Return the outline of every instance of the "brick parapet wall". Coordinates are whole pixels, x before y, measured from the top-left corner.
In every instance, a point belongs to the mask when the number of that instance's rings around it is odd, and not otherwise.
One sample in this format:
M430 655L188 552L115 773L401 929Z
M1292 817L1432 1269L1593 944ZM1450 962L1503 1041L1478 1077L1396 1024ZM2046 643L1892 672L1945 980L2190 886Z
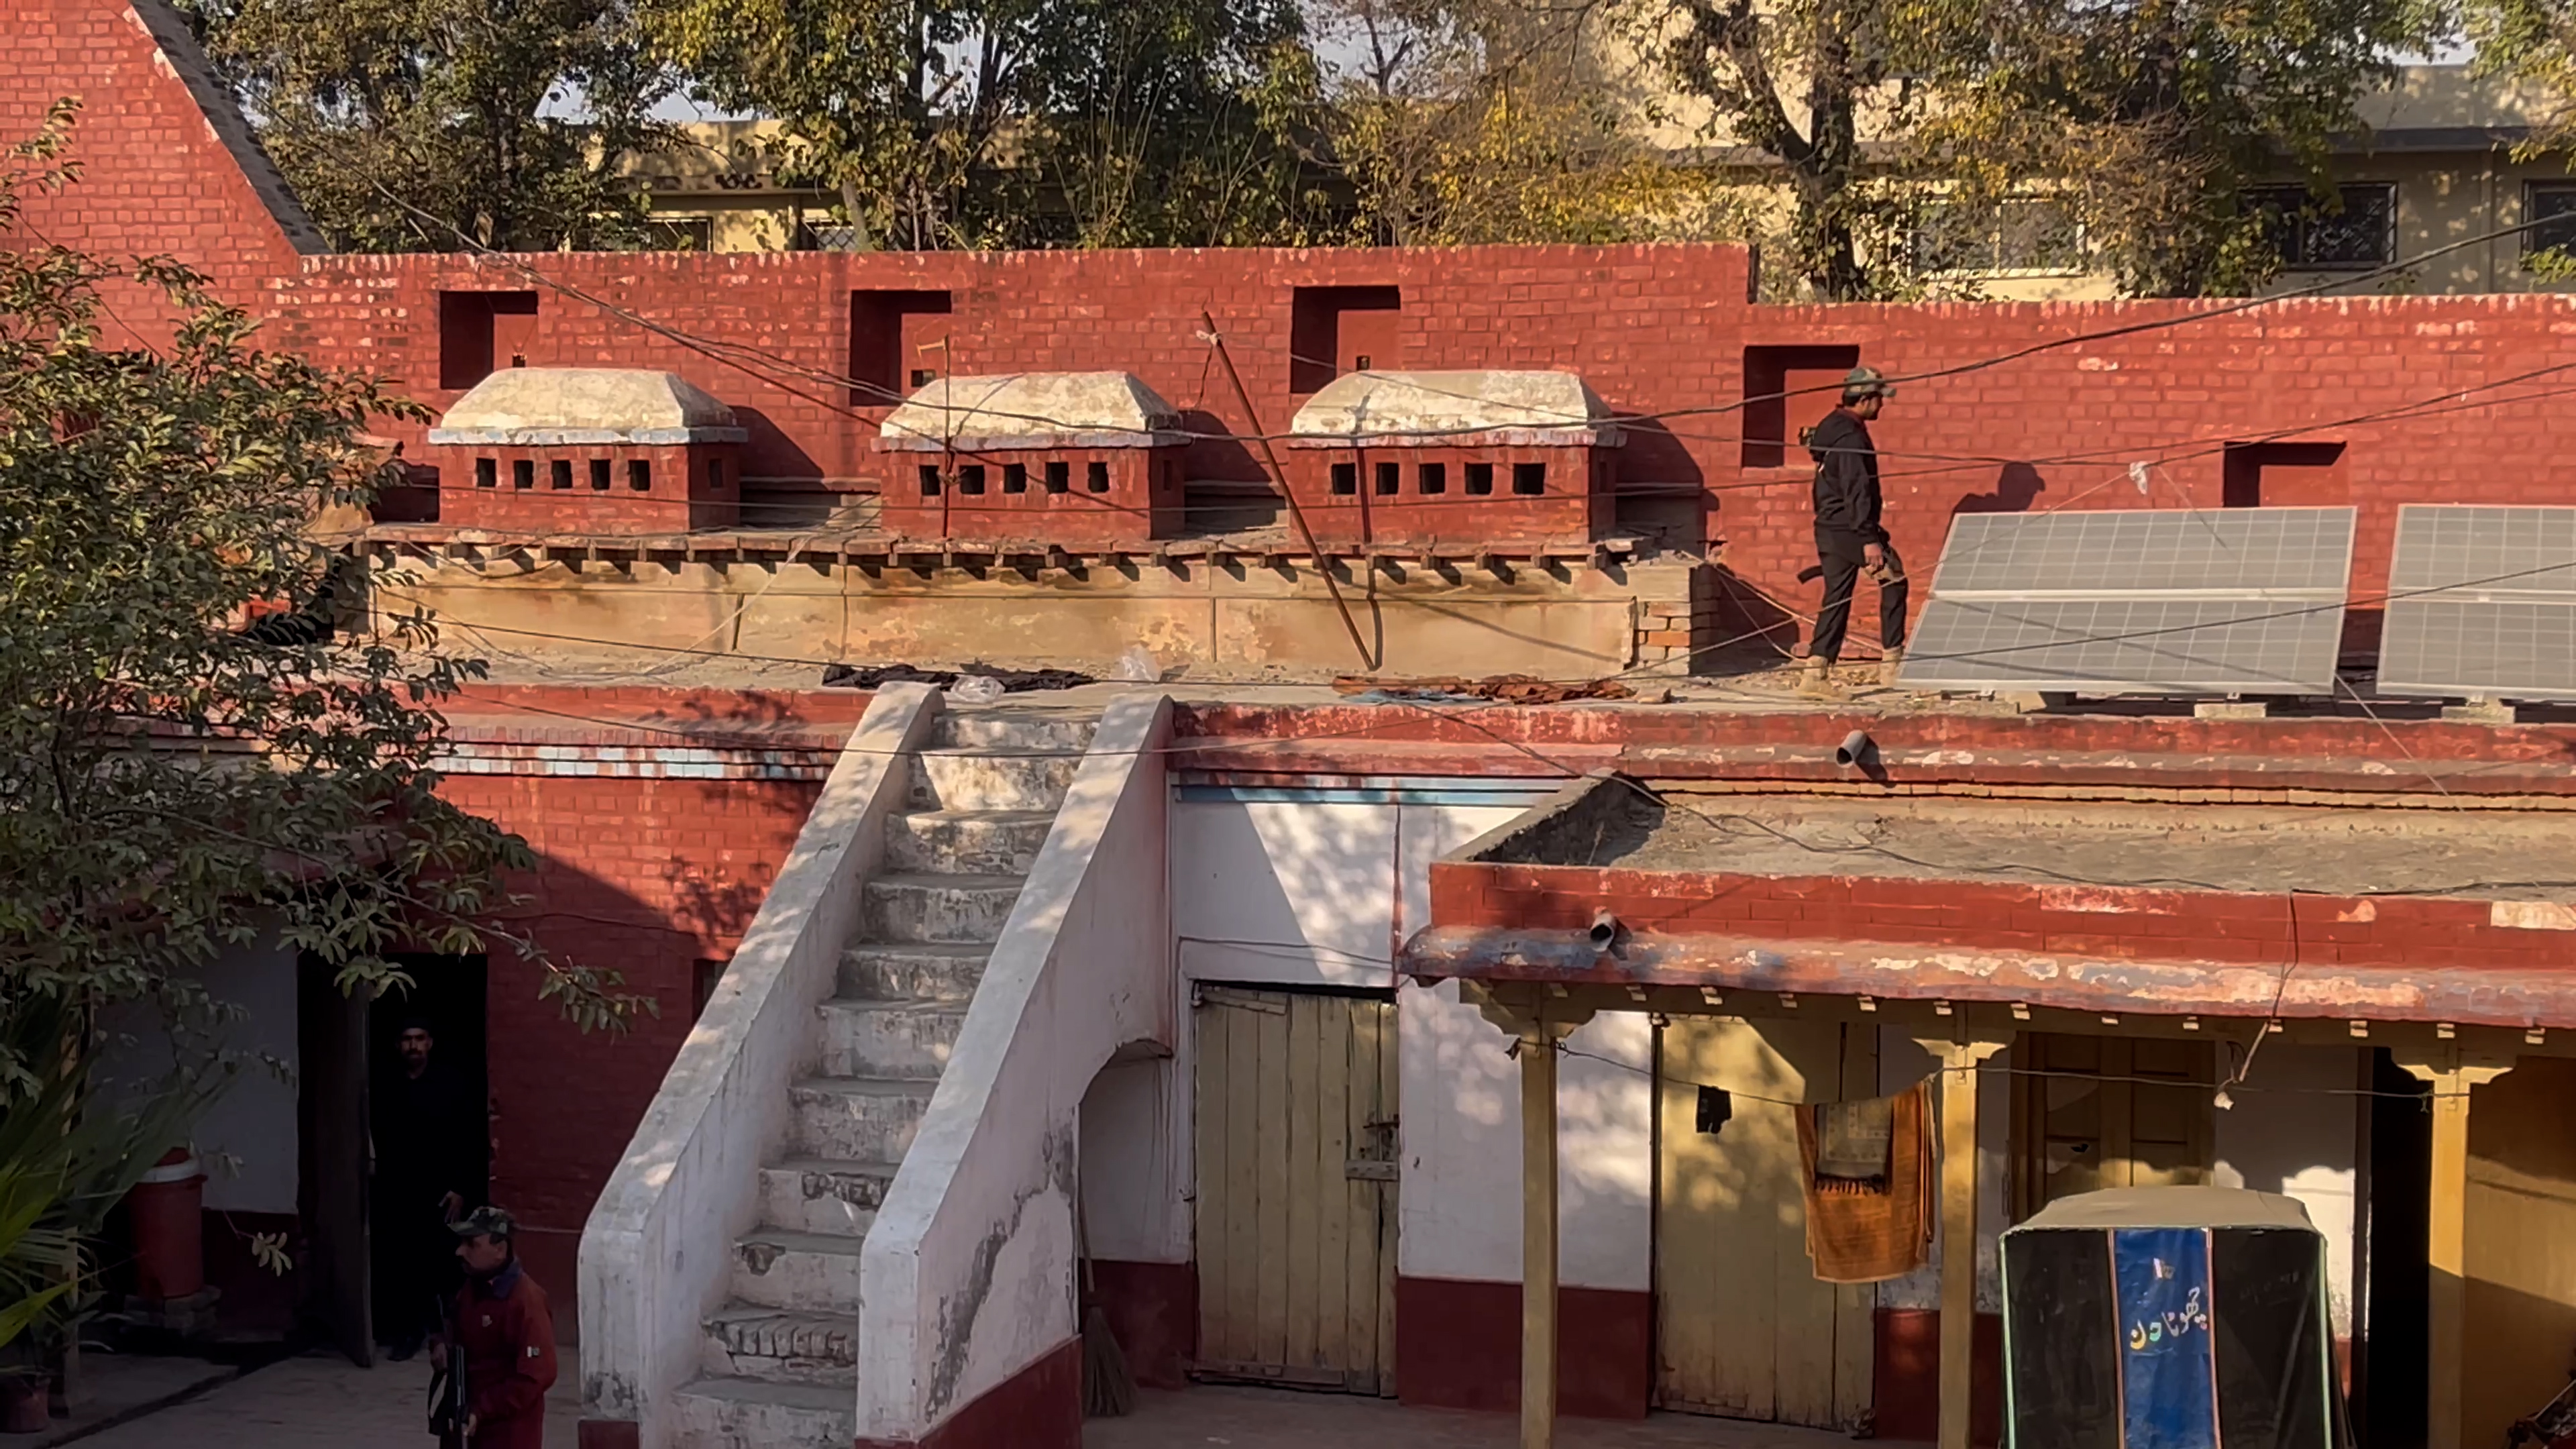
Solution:
M2576 908L2539 902L2149 889L1839 875L1791 876L1443 861L1431 866L1431 919L1433 925L1579 931L1607 908L1631 931L1949 947L1957 950L2227 964L2450 968L2563 972Z

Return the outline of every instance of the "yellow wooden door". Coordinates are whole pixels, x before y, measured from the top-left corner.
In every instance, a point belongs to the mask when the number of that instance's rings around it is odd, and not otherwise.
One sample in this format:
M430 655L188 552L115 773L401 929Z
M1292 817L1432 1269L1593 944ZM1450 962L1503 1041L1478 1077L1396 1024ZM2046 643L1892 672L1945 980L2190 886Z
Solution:
M2013 1077L2014 1206L2016 1219L2026 1218L2056 1199L2105 1188L2206 1184L2211 1179L2212 1044L2168 1039L2034 1033L2022 1036L2013 1048L2024 1073Z
M1805 1212L1794 1107L1751 1100L1822 1101L1876 1093L1875 1031L1828 1022L1742 1021L1684 1017L1662 1030L1656 1240L1657 1402L1668 1409L1841 1429L1856 1427L1871 1406L1874 1287L1818 1282L1805 1251ZM1723 1087L1733 1093L1732 1116L1714 1136L1697 1131L1699 1084Z
M1394 1392L1393 1319L1397 1208L1397 1054L1393 1004L1383 999L1207 987L1196 1013L1196 1230L1200 1311L1199 1374L1381 1395Z

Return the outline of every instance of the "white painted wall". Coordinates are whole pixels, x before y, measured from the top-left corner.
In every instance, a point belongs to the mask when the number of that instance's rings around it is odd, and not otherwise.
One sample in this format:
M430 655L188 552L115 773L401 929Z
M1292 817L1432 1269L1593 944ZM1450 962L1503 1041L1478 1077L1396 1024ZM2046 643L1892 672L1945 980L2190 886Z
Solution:
M1404 1276L1518 1282L1521 1277L1521 1161L1517 1062L1505 1055L1511 1039L1460 997L1455 982L1427 988L1408 983L1399 994L1404 1168L1400 1201L1399 1270ZM1643 1012L1604 1013L1571 1034L1559 1070L1560 1282L1570 1286L1637 1291L1650 1289L1652 1166L1651 1022Z
M208 1169L203 1205L213 1210L293 1216L298 1212L299 1154L297 1087L294 1076L298 1063L297 954L272 940L227 950L203 973L208 994L231 1009L219 1035L221 1049L236 1061L234 1082L215 1100L193 1133L195 1147Z
M584 1417L638 1422L643 1449L665 1449L671 1438L670 1396L701 1370L703 1320L728 1293L732 1242L757 1219L757 1168L786 1138L790 1083L816 1065L814 1011L836 988L838 962L861 917L862 886L880 860L886 815L901 808L912 778L904 754L925 739L941 707L941 696L924 686L892 685L880 690L851 736L726 972L675 1059L585 1225L578 1260Z
M1080 1106L1115 1053L1140 1043L1170 1049L1177 1016L1165 860L1169 797L1160 745L1170 734L1170 702L1160 695L1128 694L1111 703L994 949L924 1119L861 1251L859 1437L918 1442L958 1410L1071 1339L1075 1331L1075 1202ZM1100 1229L1153 1233L1151 1224Z
M1080 1104L1079 1173L1089 1250L1097 1260L1177 1264L1192 1261L1194 1239L1188 1166L1173 1124L1186 1118L1188 1106L1178 1087L1187 1081L1175 1057L1118 1062L1102 1070Z
M296 1215L300 1174L296 1072L298 1061L297 954L266 936L250 944L224 948L197 976L219 1013L212 1022L191 1021L184 1033L192 1065L211 1055L228 1079L188 1135L206 1174L203 1205L216 1211ZM103 1092L114 1097L127 1082L139 1088L166 1079L173 1066L170 1032L158 1006L134 1001L111 1008L104 1021L108 1039L96 1063Z
M1394 984L1400 806L1319 801L1278 802L1178 801L1171 808L1169 859L1174 929L1185 979L1388 988Z
M2326 1240L2331 1312L2336 1336L2351 1335L2357 1141L2364 1098L2352 1094L2363 1079L2358 1048L2286 1044L2273 1040L2263 1045L2249 1072L2247 1088L2231 1093L2235 1106L2216 1115L2214 1181L2219 1185L2284 1194L2300 1201Z

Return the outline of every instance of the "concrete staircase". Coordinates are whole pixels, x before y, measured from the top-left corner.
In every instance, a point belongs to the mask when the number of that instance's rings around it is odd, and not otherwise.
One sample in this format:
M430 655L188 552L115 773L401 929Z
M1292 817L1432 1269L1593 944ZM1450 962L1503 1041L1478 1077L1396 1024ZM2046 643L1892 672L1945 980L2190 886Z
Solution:
M927 1107L983 972L1092 736L1090 719L1041 711L951 709L939 716L933 741L912 755L910 809L887 819L882 870L864 885L864 924L841 958L837 995L817 1008L818 1074L792 1085L789 1144L759 1171L760 1224L732 1246L731 1301L704 1322L704 1374L677 1396L677 1443L685 1449L762 1449L851 1444L855 1438L860 1249Z

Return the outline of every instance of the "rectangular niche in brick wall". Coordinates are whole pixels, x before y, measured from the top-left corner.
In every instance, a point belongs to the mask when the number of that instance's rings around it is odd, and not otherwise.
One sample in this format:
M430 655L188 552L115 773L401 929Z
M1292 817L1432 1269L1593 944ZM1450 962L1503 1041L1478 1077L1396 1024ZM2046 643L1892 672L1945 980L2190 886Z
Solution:
M2223 450L2222 501L2225 507L2340 507L2351 503L2343 442L2278 442L2228 443Z
M1744 351L1741 467L1770 468L1804 465L1805 455L1791 451L1807 428L1811 428L1836 406L1843 377L1861 361L1859 347L1845 345L1748 346Z
M450 390L470 389L499 368L528 365L528 355L534 344L538 301L535 291L440 291L439 387Z
M952 305L950 292L922 290L854 290L850 295L848 372L853 383L848 396L852 406L890 406L950 370L944 347Z
M1298 287L1292 291L1290 392L1302 395L1317 392L1337 377L1349 372L1398 370L1399 326L1402 306L1400 289L1390 286L1370 287Z

